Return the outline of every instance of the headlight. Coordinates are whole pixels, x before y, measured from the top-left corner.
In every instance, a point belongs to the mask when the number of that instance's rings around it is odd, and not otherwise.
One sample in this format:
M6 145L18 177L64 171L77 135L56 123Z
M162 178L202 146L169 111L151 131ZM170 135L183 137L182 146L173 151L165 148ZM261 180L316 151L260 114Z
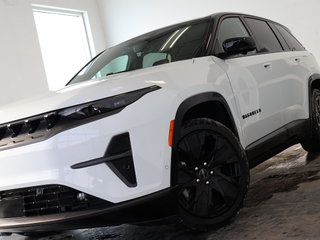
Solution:
M45 140L65 130L73 128L89 122L115 114L119 112L127 106L133 103L146 94L153 91L160 89L158 85L149 87L103 99L98 100L63 109L45 113L23 119L18 120L0 125L0 151L8 148L12 148L18 146L25 145Z
M60 116L73 119L83 119L97 115L106 113L110 113L117 110L121 110L125 107L133 103L146 94L153 91L160 89L158 85L149 87L130 92L99 100L71 107L61 110L58 113Z

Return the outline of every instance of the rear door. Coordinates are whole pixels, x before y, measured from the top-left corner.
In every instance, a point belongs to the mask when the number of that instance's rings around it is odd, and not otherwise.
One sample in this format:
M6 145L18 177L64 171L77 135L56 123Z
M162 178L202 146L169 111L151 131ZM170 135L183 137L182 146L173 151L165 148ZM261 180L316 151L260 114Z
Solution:
M289 71L290 64L284 58L284 48L268 23L263 20L252 18L248 18L244 19L237 16L232 17L227 17L222 20L217 30L217 39L215 43L215 55L219 55L219 51L223 51L222 43L227 39L234 37L252 36L255 40L257 45L257 50L244 55L232 56L224 60L215 59L225 70L230 80L237 102L243 134L243 145L247 146L252 143L282 127L285 123L284 118L284 112L293 105L292 96L299 98L299 91L297 85L301 85L301 80ZM296 117L296 110L292 108L292 116ZM294 101L301 104L301 99Z
M287 28L276 23L269 23L274 30L280 40L284 42L288 46L288 50L284 53L283 58L286 62L288 67L288 71L291 75L287 88L288 89L287 94L291 105L285 110L283 119L285 124L292 122L298 119L304 119L308 118L309 114L308 84L308 81L312 72L314 72L317 67L313 57L301 44L292 34Z

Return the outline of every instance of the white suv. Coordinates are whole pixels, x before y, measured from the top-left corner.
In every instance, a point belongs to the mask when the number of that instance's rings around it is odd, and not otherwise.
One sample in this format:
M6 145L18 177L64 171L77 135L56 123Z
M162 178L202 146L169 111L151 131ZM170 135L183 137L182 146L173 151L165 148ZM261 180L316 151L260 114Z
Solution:
M26 232L59 230L155 220L170 215L175 215L187 225L200 229L220 226L237 214L244 200L249 184L249 167L254 166L292 145L298 143L311 152L320 150L320 70L313 56L296 39L287 28L275 22L254 16L232 13L220 13L208 17L179 24L148 33L106 50L92 60L61 90L3 107L0 111L0 160L1 164L0 187L0 232Z

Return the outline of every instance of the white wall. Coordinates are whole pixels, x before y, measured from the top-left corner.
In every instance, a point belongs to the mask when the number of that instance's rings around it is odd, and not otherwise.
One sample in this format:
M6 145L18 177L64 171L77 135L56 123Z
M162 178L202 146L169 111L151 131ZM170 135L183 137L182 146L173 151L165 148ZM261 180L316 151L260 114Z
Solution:
M194 1L184 0L67 0L0 0L0 87L1 91L0 98L0 106L32 95L48 91L45 73L38 39L32 12L31 4L37 4L87 11L91 27L96 52L102 51L105 47L114 45L120 42L148 31L179 22L209 15L215 12L228 11L242 12L261 16L278 21L289 27L293 32L309 50L313 52L320 62L320 47L319 43L320 37L320 20L317 16L320 5L319 0L270 0L266 1L250 0L229 0L225 1L211 0L200 0Z
M319 16L320 0L269 0L265 1L257 0L196 0L198 1L185 0L98 0L99 5L106 35L107 45L111 46L135 36L154 29L179 22L209 15L216 12L229 12L229 11L246 13L256 15L277 21L289 27L292 31L308 50L312 51L320 63L320 20Z
M98 7L95 0L0 0L0 87L1 91L0 98L0 106L23 98L48 91L48 87L38 39L32 11L32 4L37 4L87 11L91 27L96 53L102 50L106 47Z

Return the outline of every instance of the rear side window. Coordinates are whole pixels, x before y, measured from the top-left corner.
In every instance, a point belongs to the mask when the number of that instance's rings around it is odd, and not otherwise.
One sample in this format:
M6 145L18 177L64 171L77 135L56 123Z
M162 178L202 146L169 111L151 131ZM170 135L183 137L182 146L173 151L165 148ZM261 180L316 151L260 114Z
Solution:
M260 52L276 52L283 51L282 47L280 43L272 30L269 25L265 21L249 18L245 18L246 21L248 25L256 39L260 48Z
M305 49L300 43L291 33L281 26L277 24L275 24L276 28L278 29L280 33L283 37L288 45L290 49L290 50L295 51L304 51Z

